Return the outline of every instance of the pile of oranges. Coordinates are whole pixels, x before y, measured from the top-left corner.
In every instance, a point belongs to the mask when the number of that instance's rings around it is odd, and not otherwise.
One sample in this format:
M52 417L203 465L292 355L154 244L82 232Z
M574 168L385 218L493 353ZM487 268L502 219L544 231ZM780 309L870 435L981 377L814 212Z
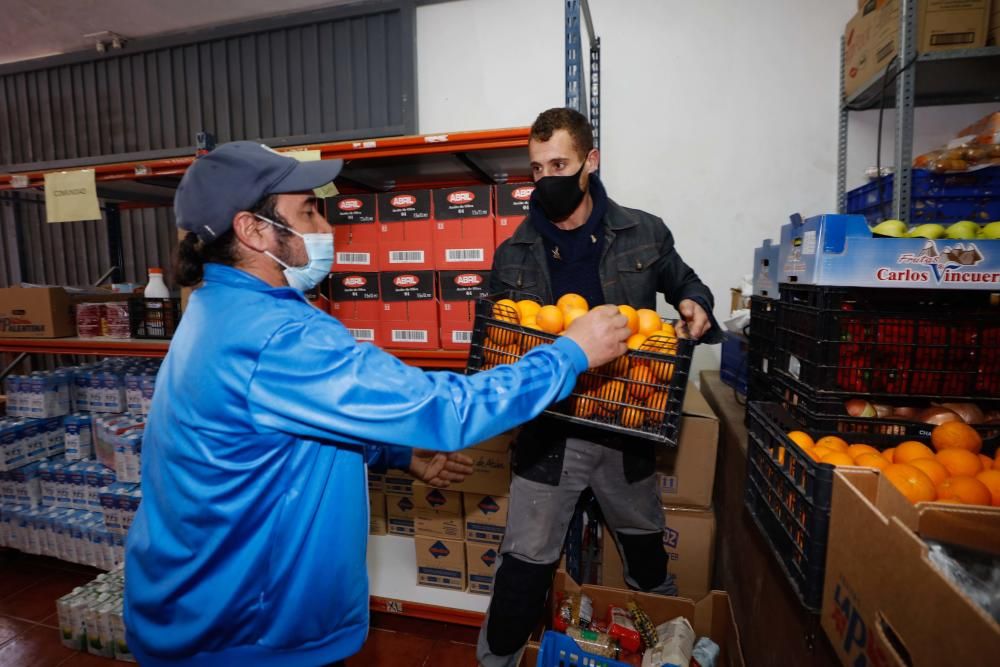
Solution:
M569 403L570 412L578 417L616 423L629 429L662 423L669 396L668 384L673 376L675 366L673 360L659 355L676 355L678 350L678 336L673 323L663 321L655 311L622 305L617 308L626 317L631 334L626 343L629 349L640 354L627 354L604 366L581 375ZM520 300L500 299L492 306L492 319L512 326L486 325L483 352L483 370L513 362L535 346L552 342L552 335L561 335L572 322L589 311L589 305L581 295L571 293L561 296L554 305L544 305L529 299Z
M983 443L980 434L973 427L961 422L948 422L935 427L931 435L932 448L918 441L909 440L882 451L865 444L849 444L839 436L825 436L815 440L803 431L790 431L787 436L816 461L837 466L846 465L876 468L911 502L933 501L963 504L1000 506L1000 450L993 459L981 453Z

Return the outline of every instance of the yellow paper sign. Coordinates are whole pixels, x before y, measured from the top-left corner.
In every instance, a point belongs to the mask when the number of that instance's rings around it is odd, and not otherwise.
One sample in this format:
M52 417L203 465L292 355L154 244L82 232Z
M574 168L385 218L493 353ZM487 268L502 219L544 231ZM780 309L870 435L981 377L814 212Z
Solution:
M44 184L47 222L54 223L102 219L96 189L95 173L93 169L48 173L44 175Z
M298 150L296 151L287 151L282 153L303 162L312 161L318 161L322 159L321 150ZM314 189L314 194L319 198L328 198L338 195L339 191L332 182L323 186Z

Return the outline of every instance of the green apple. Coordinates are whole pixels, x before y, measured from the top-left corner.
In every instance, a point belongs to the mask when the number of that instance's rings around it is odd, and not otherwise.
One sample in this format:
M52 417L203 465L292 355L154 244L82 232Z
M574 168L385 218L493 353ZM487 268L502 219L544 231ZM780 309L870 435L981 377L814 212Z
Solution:
M979 225L971 221L959 221L949 226L946 231L947 239L964 240L975 239L979 231Z
M982 227L980 233L981 238L995 240L1000 238L1000 221L994 221Z
M875 234L883 236L902 238L906 236L907 232L907 227L905 223L900 220L891 219L883 221L870 230Z
M946 230L944 226L939 224L924 224L916 227L909 232L908 236L914 238L939 239L945 236Z

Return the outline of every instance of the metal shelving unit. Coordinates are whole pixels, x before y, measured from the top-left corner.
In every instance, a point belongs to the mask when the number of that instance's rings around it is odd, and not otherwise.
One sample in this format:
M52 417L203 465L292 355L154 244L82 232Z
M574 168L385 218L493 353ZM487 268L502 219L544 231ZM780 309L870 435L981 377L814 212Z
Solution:
M841 40L837 198L839 211L844 213L846 202L847 128L849 112L880 107L882 88L885 81L886 107L895 109L895 132L893 204L893 218L908 220L911 195L911 176L914 109L919 106L965 104L1000 100L1000 46L974 49L959 49L916 55L917 0L901 0L898 52L894 61L848 99L844 92L844 46Z

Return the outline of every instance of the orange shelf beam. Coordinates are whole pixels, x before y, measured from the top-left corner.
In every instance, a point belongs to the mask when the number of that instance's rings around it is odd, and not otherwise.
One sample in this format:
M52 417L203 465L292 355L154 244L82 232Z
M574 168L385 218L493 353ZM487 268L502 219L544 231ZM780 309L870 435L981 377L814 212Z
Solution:
M345 160L352 160L489 150L528 146L529 127L518 128L381 138L331 143L281 147L281 151L300 150L320 150L323 159L341 158ZM194 156L94 165L96 181L134 180L159 176L182 175L194 160ZM44 185L44 174L55 170L32 172L16 174L0 174L0 190L16 189L14 182L16 177L27 177L27 187L38 187Z
M479 612L442 607L386 598L370 596L370 610L379 612L394 614L473 627L480 627L486 615Z

